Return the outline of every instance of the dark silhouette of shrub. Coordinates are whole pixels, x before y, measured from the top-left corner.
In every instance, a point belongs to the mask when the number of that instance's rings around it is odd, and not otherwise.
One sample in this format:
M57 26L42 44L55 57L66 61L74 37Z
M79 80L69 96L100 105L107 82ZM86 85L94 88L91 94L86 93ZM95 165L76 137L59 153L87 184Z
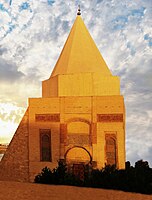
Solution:
M53 170L53 174L55 178L55 183L58 184L64 184L65 180L66 172L67 172L67 168L66 164L62 161L58 161L58 167L54 169Z
M122 170L118 170L114 165L110 166L108 165L104 168L100 170L98 169L94 169L90 170L90 167L86 166L84 178L84 180L78 178L80 177L76 177L72 174L68 173L67 166L63 161L59 161L58 164L57 168L56 168L51 171L49 168L45 167L40 174L38 174L35 178L35 182L37 183L54 184L60 184L69 185L80 186L91 187L100 188L113 189L126 191L131 192L135 192L147 194L152 194L152 168L150 168L148 162L146 161L140 160L135 163L135 167L131 166L129 161L126 162L126 168Z
M38 183L49 184L53 181L53 174L51 170L48 168L46 167L42 169L42 172L35 177L34 182Z

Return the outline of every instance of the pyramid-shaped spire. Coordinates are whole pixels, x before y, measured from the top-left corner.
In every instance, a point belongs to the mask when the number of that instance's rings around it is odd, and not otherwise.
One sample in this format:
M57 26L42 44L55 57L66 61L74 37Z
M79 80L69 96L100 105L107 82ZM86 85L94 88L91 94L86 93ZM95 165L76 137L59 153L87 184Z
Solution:
M107 76L111 75L111 73L107 66L98 49L87 29L81 17L81 15L78 15L74 23L70 33L65 44L60 56L57 62L51 75L51 77L61 74L69 74L82 73L93 72L97 72L101 74L101 76Z

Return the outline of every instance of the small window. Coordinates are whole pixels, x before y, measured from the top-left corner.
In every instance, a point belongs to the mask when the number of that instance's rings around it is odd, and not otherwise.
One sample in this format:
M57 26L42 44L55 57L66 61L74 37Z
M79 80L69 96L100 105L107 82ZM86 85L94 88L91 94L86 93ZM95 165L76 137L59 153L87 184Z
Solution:
M116 138L114 137L109 136L111 135L106 135L106 155L107 165L115 165L116 167L117 163L116 148Z
M49 129L40 129L40 155L41 161L46 161L48 162L52 161L51 154L51 130Z

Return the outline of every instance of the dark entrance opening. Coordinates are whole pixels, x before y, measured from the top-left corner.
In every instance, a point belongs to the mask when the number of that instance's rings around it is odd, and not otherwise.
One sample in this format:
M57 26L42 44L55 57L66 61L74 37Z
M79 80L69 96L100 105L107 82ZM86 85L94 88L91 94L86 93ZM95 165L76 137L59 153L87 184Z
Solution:
M65 154L65 161L67 165L68 171L68 172L72 174L80 180L84 181L85 175L87 175L89 173L92 166L91 164L92 162L92 158L88 150L87 151L84 147L76 146L67 150L67 152Z
M85 168L83 164L73 164L73 172L74 176L78 178L83 181L84 179Z

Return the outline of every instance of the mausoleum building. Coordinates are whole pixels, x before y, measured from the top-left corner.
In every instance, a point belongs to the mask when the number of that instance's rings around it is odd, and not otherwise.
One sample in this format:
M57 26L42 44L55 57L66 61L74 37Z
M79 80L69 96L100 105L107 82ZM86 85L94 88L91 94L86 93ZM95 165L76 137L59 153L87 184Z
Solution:
M106 165L116 165L117 168L122 169L125 167L125 112L124 99L120 92L120 80L118 76L113 76L88 31L82 19L79 11L70 33L62 51L49 79L42 81L42 98L30 98L27 110L15 133L13 138L0 164L0 179L5 180L28 181L33 181L35 176L46 166L52 169L56 167L58 160L63 160L68 165L68 169L76 173L87 165L93 168L102 168Z

